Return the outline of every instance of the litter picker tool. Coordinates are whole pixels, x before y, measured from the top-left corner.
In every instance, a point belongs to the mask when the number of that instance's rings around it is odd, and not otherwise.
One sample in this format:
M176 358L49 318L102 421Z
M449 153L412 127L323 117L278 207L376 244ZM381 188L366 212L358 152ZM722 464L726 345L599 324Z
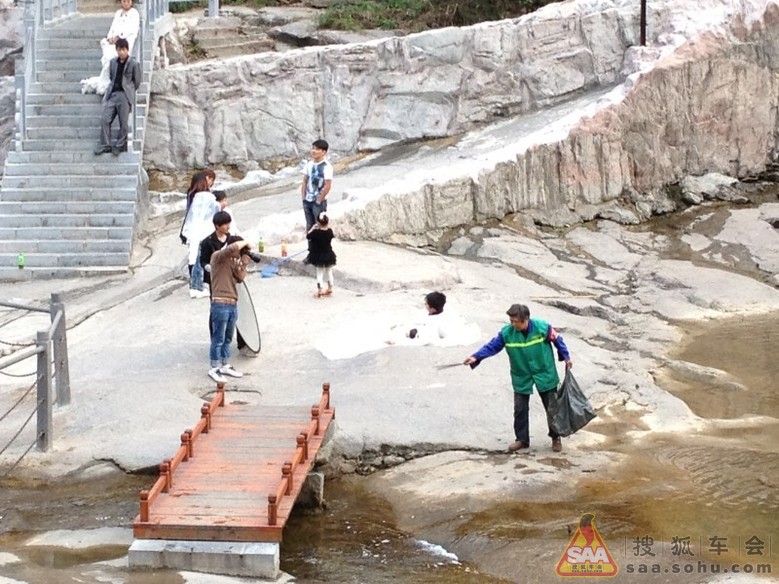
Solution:
M448 364L438 365L435 368L438 370L442 370L457 367L462 366L465 364L461 362L456 362L458 363L452 363Z

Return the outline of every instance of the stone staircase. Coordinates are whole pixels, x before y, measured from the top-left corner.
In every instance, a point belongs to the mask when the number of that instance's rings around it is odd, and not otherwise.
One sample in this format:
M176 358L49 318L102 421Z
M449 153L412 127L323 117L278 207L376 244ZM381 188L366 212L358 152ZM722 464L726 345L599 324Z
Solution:
M147 110L152 61L152 40L147 38L142 53L143 82L137 94L137 126L127 152L115 157L110 154L96 156L92 153L100 134L101 97L93 94L82 95L80 80L99 74L101 53L98 40L104 36L112 21L112 14L74 14L53 25L49 23L39 30L36 42L36 72L27 95L26 135L17 140L9 152L0 189L0 281L126 271L130 260L138 197L144 122ZM26 265L23 269L17 267L18 255L23 253Z

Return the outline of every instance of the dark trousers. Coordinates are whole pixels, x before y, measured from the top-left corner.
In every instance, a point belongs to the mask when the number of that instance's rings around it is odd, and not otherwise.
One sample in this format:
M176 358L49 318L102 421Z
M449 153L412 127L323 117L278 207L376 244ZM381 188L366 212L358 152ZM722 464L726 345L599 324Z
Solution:
M104 103L101 121L101 146L111 146L111 126L115 118L119 118L119 132L116 143L116 147L122 149L127 146L128 126L128 121L130 110L130 106L126 94L122 91L117 91L112 93Z
M514 431L516 440L530 445L529 430L529 405L530 395L514 392ZM548 410L550 398L554 390L549 391L538 392L546 412ZM550 429L548 434L552 439L559 436Z
M303 201L303 206L306 223L306 231L308 232L317 220L319 213L327 211L327 199L324 199L321 204L317 204L316 201Z

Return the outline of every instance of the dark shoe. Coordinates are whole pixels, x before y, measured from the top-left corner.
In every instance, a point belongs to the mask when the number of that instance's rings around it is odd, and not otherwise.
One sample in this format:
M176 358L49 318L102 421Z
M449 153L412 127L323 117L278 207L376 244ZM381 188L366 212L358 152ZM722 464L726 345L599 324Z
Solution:
M561 452L562 450L562 445L560 436L552 439L552 450L555 452Z
M111 150L111 151L114 156L118 156L119 154L123 152L127 152L127 147L126 145L122 147L120 147L114 146Z
M517 452L517 451L529 448L529 444L520 441L516 441L514 442L508 446L508 451L511 452Z
M97 155L101 155L110 152L112 152L112 148L109 146L102 145L98 145L94 150L94 154Z

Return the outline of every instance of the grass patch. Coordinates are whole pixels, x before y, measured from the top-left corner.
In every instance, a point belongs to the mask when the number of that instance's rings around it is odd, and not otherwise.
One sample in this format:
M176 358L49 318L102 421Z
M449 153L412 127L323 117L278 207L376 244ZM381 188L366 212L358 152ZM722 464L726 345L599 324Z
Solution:
M320 27L343 30L378 29L402 29L414 32L428 29L452 26L465 26L481 22L516 17L533 11L540 7L558 0L457 0L445 2L437 0L359 0L340 2L332 5L326 9L319 22Z

